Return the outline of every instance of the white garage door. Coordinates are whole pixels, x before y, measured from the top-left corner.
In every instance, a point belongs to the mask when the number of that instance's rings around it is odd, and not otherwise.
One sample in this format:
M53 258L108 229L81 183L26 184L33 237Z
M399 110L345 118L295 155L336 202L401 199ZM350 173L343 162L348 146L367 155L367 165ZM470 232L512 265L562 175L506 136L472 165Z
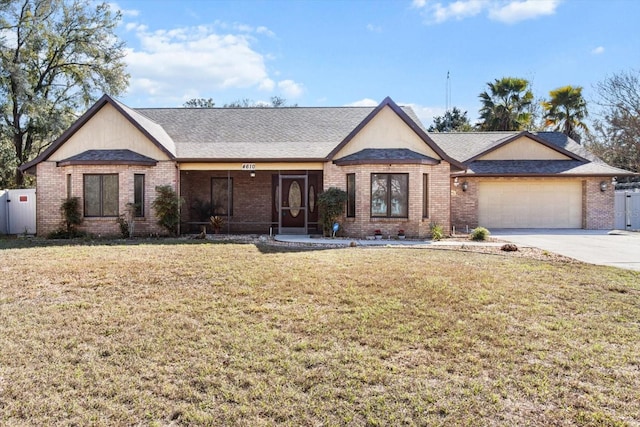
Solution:
M578 181L547 181L524 180L507 182L479 182L479 225L489 228L582 228L582 183Z

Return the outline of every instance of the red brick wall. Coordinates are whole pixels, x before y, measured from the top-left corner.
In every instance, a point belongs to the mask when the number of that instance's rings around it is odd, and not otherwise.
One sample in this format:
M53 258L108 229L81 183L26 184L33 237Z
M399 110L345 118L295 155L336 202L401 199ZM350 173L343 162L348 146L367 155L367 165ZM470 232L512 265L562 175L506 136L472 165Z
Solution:
M590 229L613 229L615 221L614 203L615 193L615 189L610 177L590 177L584 179L584 197L586 204L585 221L585 228ZM606 191L601 191L600 183L604 181L607 185Z
M134 197L134 190L133 186L134 174L145 174L145 217L136 219L135 226L135 234L141 236L153 234L166 234L165 230L157 225L157 219L151 205L156 196L155 186L170 185L177 190L178 182L175 161L159 162L155 167L116 165L102 165L98 166L84 165L57 167L55 162L43 162L37 165L36 197L37 235L45 236L59 228L62 223L62 217L60 213L60 207L67 195L66 180L67 174L71 174L71 196L80 198L81 210L83 205L83 174L102 174L119 173L119 214L125 214L127 203L133 203ZM88 233L101 236L120 235L120 229L115 217L85 217L79 229Z
M344 218L342 222L345 232L349 236L360 238L373 235L375 229L380 229L384 236L390 235L395 236L399 229L403 229L408 237L421 238L429 236L430 232L430 224L435 223L441 225L446 233L450 227L450 198L449 185L450 167L447 161L435 166L410 164L404 165L364 165L338 166L331 163L326 163L324 171L324 190L333 187L341 188L346 191L346 174L355 173L356 177L356 214L354 218ZM370 214L371 184L371 173L409 173L409 187L408 218L399 219L393 218L372 218ZM423 174L429 174L429 212L428 217L423 217Z

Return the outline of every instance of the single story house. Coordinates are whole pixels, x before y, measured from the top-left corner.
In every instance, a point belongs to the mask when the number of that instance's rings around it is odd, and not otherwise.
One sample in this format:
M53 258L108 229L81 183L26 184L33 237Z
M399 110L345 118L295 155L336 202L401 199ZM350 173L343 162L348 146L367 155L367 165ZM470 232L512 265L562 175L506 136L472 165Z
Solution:
M37 233L44 236L60 226L60 205L65 197L78 196L82 201L84 231L97 234L116 234L120 231L115 219L126 211L127 204L136 203L136 233L162 233L151 205L156 196L156 186L169 185L185 200L181 213L183 232L198 231L198 223L206 222L211 214L225 218L224 231L233 232L315 233L319 231L317 197L323 191L334 186L345 190L349 196L342 225L345 233L356 238L374 234L375 229L394 236L401 228L410 237L428 237L431 224L440 224L444 230L468 230L480 225L490 228L571 228L606 229L614 227L614 179L631 173L609 166L563 134L552 132L507 132L427 133L411 108L399 106L387 97L376 107L208 108L131 108L106 95L99 100L39 156L21 169L37 176Z

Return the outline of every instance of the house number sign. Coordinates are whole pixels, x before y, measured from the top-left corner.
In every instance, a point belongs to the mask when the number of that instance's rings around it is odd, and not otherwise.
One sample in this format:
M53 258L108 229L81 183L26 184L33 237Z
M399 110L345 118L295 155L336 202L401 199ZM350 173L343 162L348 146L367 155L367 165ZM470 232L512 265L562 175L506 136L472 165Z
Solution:
M251 171L256 169L256 165L253 163L243 163L242 166L242 170L246 170Z

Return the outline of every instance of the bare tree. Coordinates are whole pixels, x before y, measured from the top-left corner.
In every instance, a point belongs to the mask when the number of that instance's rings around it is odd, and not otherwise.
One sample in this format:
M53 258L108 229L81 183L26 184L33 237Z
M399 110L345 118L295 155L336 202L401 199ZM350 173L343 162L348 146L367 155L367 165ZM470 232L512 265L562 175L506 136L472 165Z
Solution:
M630 70L617 73L596 84L597 98L595 103L601 107L600 118L596 120L593 127L594 133L589 136L587 145L594 153L612 165L636 172L640 172L640 70Z

